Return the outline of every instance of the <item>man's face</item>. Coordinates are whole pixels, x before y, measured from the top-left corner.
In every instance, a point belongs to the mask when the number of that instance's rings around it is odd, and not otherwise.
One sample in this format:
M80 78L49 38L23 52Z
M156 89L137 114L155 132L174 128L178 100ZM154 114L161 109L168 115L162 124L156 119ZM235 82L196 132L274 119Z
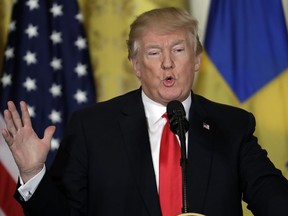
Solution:
M160 34L154 31L150 31L139 40L139 48L136 57L131 60L134 70L141 83L143 90L148 97L153 100L164 105L165 105L172 100L176 100L183 101L188 97L191 90L195 72L198 71L200 64L200 56L195 56L191 39L189 39L186 31L179 31L167 34Z

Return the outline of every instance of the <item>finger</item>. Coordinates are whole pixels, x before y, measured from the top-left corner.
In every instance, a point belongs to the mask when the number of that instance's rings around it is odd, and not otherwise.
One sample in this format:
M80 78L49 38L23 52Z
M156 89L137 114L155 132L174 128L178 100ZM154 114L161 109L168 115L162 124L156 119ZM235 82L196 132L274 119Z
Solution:
M21 100L20 105L22 116L22 120L23 126L29 126L31 127L32 125L30 115L28 110L27 105L23 100L22 102Z
M17 130L14 124L14 121L13 121L11 112L8 110L4 110L4 118L7 128L7 129L9 132L10 133L13 135L17 132Z
M50 126L46 128L44 132L43 142L44 141L46 143L51 143L52 138L54 133L56 129L56 127L54 126Z
M8 130L4 128L2 130L2 135L4 139L9 147L13 144L13 139Z
M22 128L22 121L18 112L15 105L12 101L9 101L8 104L8 108L12 116L12 119L14 123L14 125L16 128L17 131L19 129Z

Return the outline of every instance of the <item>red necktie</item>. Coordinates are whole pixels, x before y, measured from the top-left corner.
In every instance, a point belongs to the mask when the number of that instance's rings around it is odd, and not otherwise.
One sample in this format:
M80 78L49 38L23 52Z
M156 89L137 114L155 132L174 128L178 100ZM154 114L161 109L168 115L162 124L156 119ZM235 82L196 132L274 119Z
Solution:
M170 129L170 123L167 117L166 112L162 117L166 118L167 120L163 130L160 147L159 176L159 191L160 203L163 216L175 216L181 214L182 202L182 176L180 162L181 152L179 143L176 137Z

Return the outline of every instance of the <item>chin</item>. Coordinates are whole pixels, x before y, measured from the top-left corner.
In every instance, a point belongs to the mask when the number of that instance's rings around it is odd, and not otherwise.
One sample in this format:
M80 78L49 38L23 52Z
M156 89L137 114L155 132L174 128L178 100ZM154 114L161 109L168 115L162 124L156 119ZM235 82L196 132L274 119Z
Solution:
M167 96L163 97L164 101L166 101L166 104L169 103L169 102L174 100L183 101L182 97L178 95L165 95Z

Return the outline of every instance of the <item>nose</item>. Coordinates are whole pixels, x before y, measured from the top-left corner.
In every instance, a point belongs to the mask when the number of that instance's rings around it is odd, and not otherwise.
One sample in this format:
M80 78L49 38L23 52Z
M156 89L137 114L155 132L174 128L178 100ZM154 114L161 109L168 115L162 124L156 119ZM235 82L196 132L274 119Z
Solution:
M172 54L168 53L170 54L166 53L163 53L163 55L161 67L164 71L165 70L173 69L175 66L174 62L170 55Z

